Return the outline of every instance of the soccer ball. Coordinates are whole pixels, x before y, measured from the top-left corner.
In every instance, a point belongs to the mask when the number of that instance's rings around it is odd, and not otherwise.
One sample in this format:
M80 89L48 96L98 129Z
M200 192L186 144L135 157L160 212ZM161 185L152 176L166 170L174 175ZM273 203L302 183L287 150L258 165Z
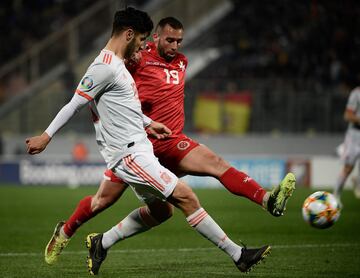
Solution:
M339 204L336 199L331 193L323 191L317 191L306 198L303 205L302 209L303 219L307 222L313 227L321 229L329 228L337 221L340 216L340 208Z

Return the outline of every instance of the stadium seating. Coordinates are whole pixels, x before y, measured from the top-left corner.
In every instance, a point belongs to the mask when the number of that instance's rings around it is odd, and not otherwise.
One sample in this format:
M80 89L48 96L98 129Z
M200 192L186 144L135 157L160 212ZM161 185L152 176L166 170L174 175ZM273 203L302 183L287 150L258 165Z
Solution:
M210 90L226 93L230 84L241 90L249 90L253 91L254 103L252 114L251 131L258 132L278 131L293 132L315 131L320 132L336 132L344 130L345 126L342 120L342 115L348 92L351 87L359 84L359 73L358 66L360 55L355 49L360 36L352 26L359 21L357 15L360 9L355 1L340 2L326 1L273 1L267 4L251 1L233 1L234 9L226 18L194 42L188 48L216 48L222 50L222 55L192 80L188 87L192 94Z

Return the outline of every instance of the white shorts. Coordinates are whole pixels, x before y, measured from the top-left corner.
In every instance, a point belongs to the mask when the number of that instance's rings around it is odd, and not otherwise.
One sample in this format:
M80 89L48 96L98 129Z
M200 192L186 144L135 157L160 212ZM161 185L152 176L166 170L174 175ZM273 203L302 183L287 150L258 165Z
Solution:
M342 155L342 158L345 164L350 165L355 165L356 161L360 156L360 131L350 129L350 130L347 131L345 138L344 147Z
M155 199L159 199L165 201L173 192L178 181L177 176L161 165L153 153L147 152L135 152L124 157L112 170L115 174L130 186L140 200L146 203L150 203Z

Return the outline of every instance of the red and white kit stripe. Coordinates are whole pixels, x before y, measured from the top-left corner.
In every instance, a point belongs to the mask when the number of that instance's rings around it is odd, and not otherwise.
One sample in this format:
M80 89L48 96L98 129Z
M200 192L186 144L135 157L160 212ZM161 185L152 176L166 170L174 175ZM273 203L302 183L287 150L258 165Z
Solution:
M108 53L105 53L102 61L104 62L102 63L109 64L110 64L112 59L112 54Z
M142 178L145 182L149 183L152 187L154 187L162 192L165 190L165 187L161 184L154 178L149 174L139 165L131 158L131 155L124 157L124 159L125 165L130 169L137 175Z
M209 214L202 208L198 209L195 213L192 214L190 220L189 218L187 219L189 224L193 227L195 227Z

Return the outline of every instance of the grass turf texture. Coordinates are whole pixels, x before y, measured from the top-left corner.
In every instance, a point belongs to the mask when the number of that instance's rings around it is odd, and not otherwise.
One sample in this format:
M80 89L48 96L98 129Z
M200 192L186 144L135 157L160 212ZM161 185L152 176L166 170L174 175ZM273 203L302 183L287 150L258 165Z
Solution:
M351 191L344 192L343 199L344 208L337 224L326 231L313 229L303 221L301 213L302 202L313 191L301 188L296 190L293 197L289 202L285 217L275 218L256 205L243 198L236 197L223 190L206 189L196 190L202 204L213 218L217 221L232 239L238 243L240 239L249 246L272 245L272 252L265 262L255 267L247 277L360 277L360 200L355 199ZM96 187L84 187L72 190L65 187L20 187L0 186L0 277L89 277L85 263L87 253L84 242L86 235L91 232L104 232L115 224L140 204L131 191L126 192L119 202L84 225L72 239L55 266L47 266L43 259L43 251L58 221L66 218L83 196L92 194L96 191ZM173 218L152 230L119 243L111 249L100 271L99 277L239 277L245 275L238 271L229 257L206 240L189 227L181 213L177 210Z

